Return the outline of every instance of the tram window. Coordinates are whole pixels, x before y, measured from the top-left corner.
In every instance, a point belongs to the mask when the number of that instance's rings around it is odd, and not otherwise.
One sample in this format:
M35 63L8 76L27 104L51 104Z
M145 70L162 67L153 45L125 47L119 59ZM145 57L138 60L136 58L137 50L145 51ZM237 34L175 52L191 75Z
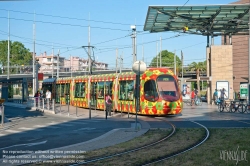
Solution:
M109 82L105 82L105 94L110 94L110 96L112 96L112 92L113 82L111 81L107 81Z
M70 93L70 84L68 82L65 86L65 94L69 95Z
M98 86L97 89L98 87L97 96L98 98L102 98L103 100L104 96L104 82L98 82Z
M158 76L157 81L158 89L160 93L160 94L164 100L173 101L175 101L179 99L178 86L176 81L173 76L169 75L160 75L162 76Z
M59 97L60 95L60 84L56 84L56 96Z
M134 80L127 80L125 81L121 81L119 82L120 84L119 99L122 100L133 100L134 96L133 97L134 93Z
M64 92L65 84L61 84L61 90L60 88L61 92L60 90L60 96L64 96L65 93Z
M144 98L149 101L154 101L158 100L159 96L157 91L156 88L156 84L154 80L149 80L145 82L144 87Z
M85 84L87 83L81 83L83 82L79 83L76 83L75 88L75 95L76 99L78 97L83 97L84 99L85 95Z

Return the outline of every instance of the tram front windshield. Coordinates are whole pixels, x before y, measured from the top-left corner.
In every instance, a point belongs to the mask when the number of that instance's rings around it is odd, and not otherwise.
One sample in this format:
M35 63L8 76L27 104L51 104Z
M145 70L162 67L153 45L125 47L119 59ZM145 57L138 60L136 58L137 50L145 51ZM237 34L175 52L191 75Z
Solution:
M179 97L178 87L177 83L173 76L169 75L160 75L162 76L158 76L157 80L157 84L159 93L163 99L164 100L170 101L174 101L178 100L180 96Z

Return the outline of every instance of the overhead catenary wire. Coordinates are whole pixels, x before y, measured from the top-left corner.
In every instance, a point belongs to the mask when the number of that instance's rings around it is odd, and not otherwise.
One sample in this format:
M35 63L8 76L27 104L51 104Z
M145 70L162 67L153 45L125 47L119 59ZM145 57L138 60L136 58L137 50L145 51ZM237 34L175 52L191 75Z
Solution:
M88 28L88 25L84 25L70 24L56 22L52 22L42 21L36 20L36 24L37 23L52 24L59 25L69 26L80 27ZM97 27L91 26L91 28L96 29L102 29L116 31L124 31L129 32L130 30L121 29L105 28L101 27ZM12 20L16 20L23 21L31 22L34 20L22 19L15 18L11 17L13 18L8 18ZM6 17L0 17L0 18L9 19Z
M94 20L90 19L77 18L73 17L68 17L62 16L50 15L46 14L36 13L36 15L39 15L49 17L61 18L65 19L69 19L82 21L93 22L103 23L110 24L126 25L130 26L131 24L120 23L107 21ZM14 10L0 9L0 10L4 11L8 11L20 13L30 14L33 15L34 13L27 12ZM139 26L145 26L143 25L136 25Z

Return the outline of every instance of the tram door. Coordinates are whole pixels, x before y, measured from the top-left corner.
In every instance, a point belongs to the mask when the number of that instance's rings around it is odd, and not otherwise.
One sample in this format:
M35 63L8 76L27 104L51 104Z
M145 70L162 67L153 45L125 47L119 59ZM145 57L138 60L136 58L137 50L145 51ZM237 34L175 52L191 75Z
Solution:
M91 108L96 109L97 103L97 98L96 94L97 96L96 90L97 92L97 82L91 82L90 93L90 99L91 103L90 104Z

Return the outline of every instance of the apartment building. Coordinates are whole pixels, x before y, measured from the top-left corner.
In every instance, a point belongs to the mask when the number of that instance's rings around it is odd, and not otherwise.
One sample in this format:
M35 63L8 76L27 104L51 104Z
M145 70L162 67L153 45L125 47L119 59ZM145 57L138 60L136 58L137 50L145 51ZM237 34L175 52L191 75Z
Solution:
M38 63L41 65L41 66L39 70L40 73L52 73L52 70L56 76L57 70L57 68L59 68L59 72L63 72L86 71L88 70L89 63L88 60L75 56L70 56L69 60L64 58L56 55L47 55L46 51L38 56L35 57L39 59ZM94 62L93 65L93 69L96 70L107 70L108 68L108 64L100 62Z
M52 71L56 74L58 66L57 68L58 65L59 67L59 72L63 72L64 70L64 63L65 59L66 58L55 55L47 55L47 53L45 52L43 53L38 56L35 57L38 59L38 62L41 66L39 70L39 73L52 73Z
M89 61L87 59L83 59L78 57L71 56L69 59L65 59L64 62L64 66L66 69L66 71L84 71L88 70ZM107 70L108 68L108 64L100 62L97 62L95 61L92 68L95 70Z

